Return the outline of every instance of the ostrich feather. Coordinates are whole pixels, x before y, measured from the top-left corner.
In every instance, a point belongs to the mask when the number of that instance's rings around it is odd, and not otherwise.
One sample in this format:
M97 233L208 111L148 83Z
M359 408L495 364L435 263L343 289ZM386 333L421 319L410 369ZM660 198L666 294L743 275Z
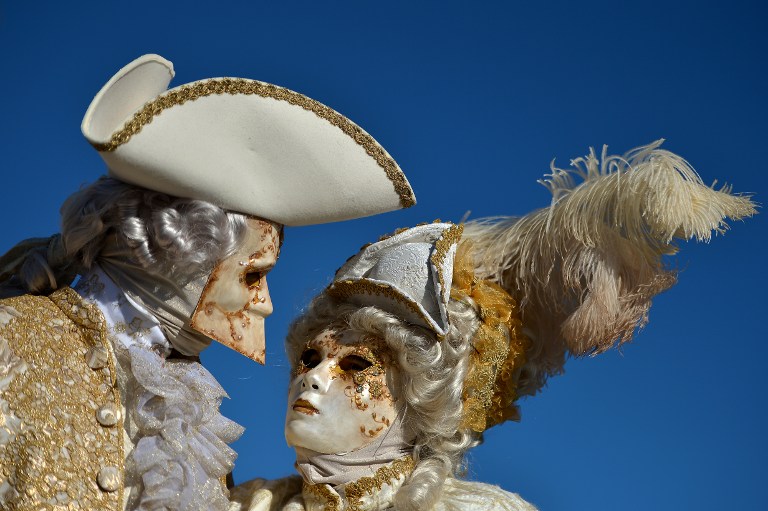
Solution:
M608 155L605 145L599 158L592 148L587 156L571 160L571 169L563 170L551 163L551 172L541 183L553 194L550 206L519 218L501 217L474 220L465 224L464 237L473 241L478 276L496 281L521 302L524 323L534 340L534 347L522 379L521 394L532 394L542 386L546 378L561 371L567 354L579 355L599 353L631 339L635 331L646 323L652 298L676 283L676 272L665 263L664 257L677 252L676 239L687 239L708 242L714 233L724 233L728 228L727 219L739 219L756 214L756 207L749 196L732 194L730 187L710 188L683 158L660 148L663 139L620 156Z

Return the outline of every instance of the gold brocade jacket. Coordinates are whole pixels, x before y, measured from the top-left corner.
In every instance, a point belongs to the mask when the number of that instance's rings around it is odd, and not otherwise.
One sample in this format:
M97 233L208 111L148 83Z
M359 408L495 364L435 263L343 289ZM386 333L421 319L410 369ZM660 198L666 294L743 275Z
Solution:
M115 359L103 316L96 306L86 302L71 288L63 288L47 296L26 295L0 300L0 509L11 511L68 510L120 510L123 502L124 440L120 396L116 381Z

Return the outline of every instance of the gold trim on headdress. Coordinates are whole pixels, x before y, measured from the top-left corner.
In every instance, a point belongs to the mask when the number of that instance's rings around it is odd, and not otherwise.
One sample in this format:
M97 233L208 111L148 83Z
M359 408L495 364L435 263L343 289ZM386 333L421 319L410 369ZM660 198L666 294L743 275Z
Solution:
M401 304L415 315L423 319L425 323L429 324L430 318L413 300L409 298L392 286L387 284L366 279L352 280L345 280L335 281L326 289L326 293L338 300L353 301L356 297L367 296L381 296Z
M446 271L445 264L450 252L456 250L456 246L461 239L463 232L463 224L450 226L435 243L435 249L430 258L433 265L436 271L436 276L439 283L439 289L442 300L447 303L450 297L451 282L446 282ZM454 271L451 267L449 271ZM449 272L448 276L452 275Z
M480 432L508 420L519 420L519 412L514 403L517 398L517 384L520 371L526 360L525 353L532 343L522 332L519 305L501 286L488 280L480 280L475 277L470 242L464 241L459 245L454 264L453 283L451 298L458 300L471 299L477 308L481 324L471 341L473 349L470 358L468 373L464 382L462 427Z

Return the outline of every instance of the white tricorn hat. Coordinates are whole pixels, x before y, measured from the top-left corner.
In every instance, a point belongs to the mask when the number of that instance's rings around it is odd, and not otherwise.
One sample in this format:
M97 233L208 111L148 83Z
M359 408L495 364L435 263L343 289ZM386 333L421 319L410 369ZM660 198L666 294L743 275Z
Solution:
M172 63L157 55L145 55L125 66L104 86L91 103L82 122L82 131L87 140L97 149L109 168L109 175L125 182L180 197L204 200L229 210L267 219L290 226L306 225L357 218L415 205L414 194L405 176L393 158L366 132L338 112L306 96L272 84L241 78L215 78L198 81L167 90L174 73Z

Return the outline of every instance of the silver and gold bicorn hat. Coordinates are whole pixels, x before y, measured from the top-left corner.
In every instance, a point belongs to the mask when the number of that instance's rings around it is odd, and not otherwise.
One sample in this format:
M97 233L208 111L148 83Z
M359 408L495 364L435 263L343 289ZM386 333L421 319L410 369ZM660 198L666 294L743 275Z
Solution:
M333 297L355 304L365 306L371 305L397 315L410 323L430 329L441 339L447 334L449 326L447 307L450 298L456 252L463 230L463 226L449 223L436 222L404 230L365 247L340 268L326 292Z
M229 210L267 219L289 226L306 225L357 218L415 205L413 191L397 163L368 133L338 112L302 94L271 84L243 78L213 78L198 81L167 90L174 73L172 63L157 55L145 55L125 66L104 86L91 103L82 122L82 132L106 162L110 176L128 183L176 196L208 201Z

